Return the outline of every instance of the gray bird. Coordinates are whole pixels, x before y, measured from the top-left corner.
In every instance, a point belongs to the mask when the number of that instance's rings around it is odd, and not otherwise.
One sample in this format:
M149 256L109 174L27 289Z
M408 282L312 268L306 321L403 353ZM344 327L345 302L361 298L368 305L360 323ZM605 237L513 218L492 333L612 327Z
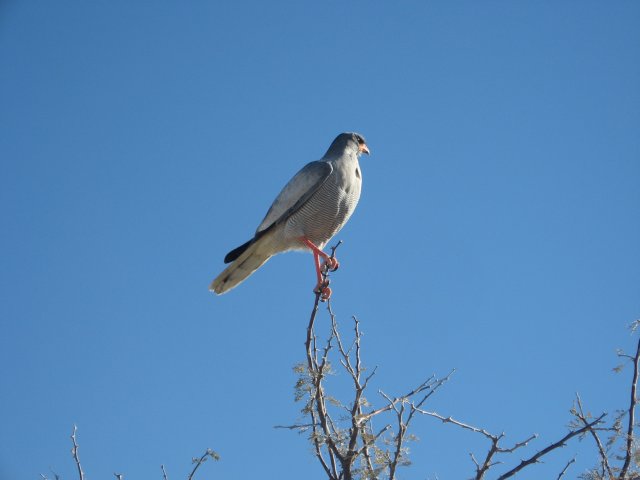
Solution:
M356 133L343 133L337 136L321 160L312 162L303 167L287 184L274 201L252 239L228 253L224 259L224 263L232 263L210 284L210 290L220 295L237 286L274 255L291 250L309 250L313 253L317 279L315 293L320 293L324 301L332 294L327 281L323 281L319 256L323 258L329 270L336 270L339 265L336 259L321 251L329 241L346 223L355 209L360 196L362 179L358 158L363 153L369 154L369 150L363 137Z

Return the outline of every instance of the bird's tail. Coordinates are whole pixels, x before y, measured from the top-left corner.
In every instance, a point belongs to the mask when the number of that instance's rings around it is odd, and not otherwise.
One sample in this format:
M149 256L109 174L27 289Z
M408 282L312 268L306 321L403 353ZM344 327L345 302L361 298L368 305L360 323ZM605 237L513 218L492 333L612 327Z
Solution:
M246 279L265 263L274 253L269 242L271 235L267 235L250 244L243 253L216 278L212 282L209 287L209 290L218 294L222 294L234 288Z

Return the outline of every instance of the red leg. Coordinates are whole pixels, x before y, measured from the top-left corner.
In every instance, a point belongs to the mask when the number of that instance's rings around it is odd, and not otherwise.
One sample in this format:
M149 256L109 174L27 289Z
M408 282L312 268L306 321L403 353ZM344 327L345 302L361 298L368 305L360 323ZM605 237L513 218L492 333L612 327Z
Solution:
M315 251L313 253L315 266L317 277L317 288L319 289L321 285L323 282L319 256Z
M336 271L339 267L339 263L335 257L333 258L328 255L320 249L312 242L304 236L299 238L306 246L310 248L316 257L316 259L318 255L322 257L327 265L331 271Z
M319 257L322 256L330 267L329 263L327 260L331 258L323 252L310 241L304 237L301 237L301 241L311 249L314 257L314 261L317 278L317 284L314 290L315 293L320 293L322 302L328 300L331 296L332 292L329 286L329 279L323 279L322 270Z

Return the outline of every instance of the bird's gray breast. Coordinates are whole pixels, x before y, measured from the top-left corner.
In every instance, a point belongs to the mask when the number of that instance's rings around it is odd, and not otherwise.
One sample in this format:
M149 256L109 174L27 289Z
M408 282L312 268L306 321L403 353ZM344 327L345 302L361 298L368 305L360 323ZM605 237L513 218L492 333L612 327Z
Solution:
M360 197L362 179L358 161L335 165L332 173L322 185L302 207L290 217L285 228L287 237L298 237L303 235L321 248L344 226L355 209Z

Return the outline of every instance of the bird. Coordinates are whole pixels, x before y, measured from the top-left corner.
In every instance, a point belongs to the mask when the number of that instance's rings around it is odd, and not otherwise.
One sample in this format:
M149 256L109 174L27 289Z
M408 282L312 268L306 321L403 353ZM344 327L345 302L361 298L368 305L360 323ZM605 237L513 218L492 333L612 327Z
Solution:
M329 299L332 293L328 281L322 274L323 268L334 272L340 265L335 257L327 255L323 249L333 236L341 230L353 213L360 198L362 179L359 158L363 153L369 155L370 151L363 136L352 131L337 135L321 159L307 164L292 177L275 199L251 239L228 253L223 262L231 264L211 282L209 289L218 295L226 293L244 281L274 255L293 250L312 251L317 281L314 291L324 301ZM321 266L320 257L325 262Z

